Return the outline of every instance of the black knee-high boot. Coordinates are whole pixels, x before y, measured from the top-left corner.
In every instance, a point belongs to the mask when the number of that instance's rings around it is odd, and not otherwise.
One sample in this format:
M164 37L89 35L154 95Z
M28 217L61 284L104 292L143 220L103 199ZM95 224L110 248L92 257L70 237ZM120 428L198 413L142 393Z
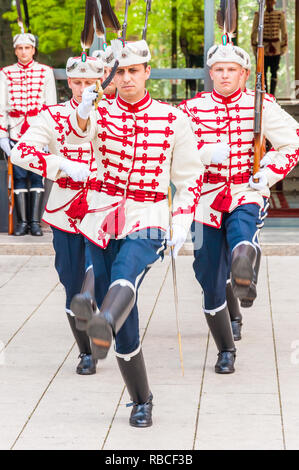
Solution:
M72 310L79 321L82 328L85 326L87 333L91 338L92 354L95 359L104 359L107 355L112 341L112 337L116 335L129 315L135 303L135 292L133 287L126 280L120 280L111 285L103 301L99 311L97 313L90 299L83 299L81 303L80 312L72 302Z
M15 191L14 192L14 201L16 210L17 220L17 226L14 232L15 237L16 236L22 236L28 233L29 229L27 216L28 208L28 191L21 191L17 190Z
M81 331L86 331L87 325L87 321L92 318L93 313L95 313L97 308L95 297L94 274L93 268L91 265L85 273L85 275L80 293L75 295L72 300L70 307L75 316L77 329Z
M233 292L232 287L230 282L227 282L226 289L226 293L227 305L230 317L232 329L233 333L234 341L237 341L241 339L242 316L240 311L239 302Z
M256 259L256 249L250 244L245 243L241 243L234 248L232 252L231 275L231 280L233 291L235 296L241 299L247 296L251 284L254 278L254 267Z
M40 190L30 190L30 229L31 235L36 236L42 236L43 234L40 223L41 217L41 211L44 192L43 188Z
M133 407L130 418L130 425L136 427L148 427L152 425L152 395L149 388L145 365L142 350L141 350L135 355L129 358L130 359L117 356L117 361L123 378L128 390L128 392L133 402Z
M77 367L76 372L80 375L91 375L96 373L96 361L92 357L91 353L90 340L86 332L80 331L76 328L75 317L74 317L67 313L67 317L72 331L80 352L79 357L81 359Z
M233 373L235 370L234 365L236 354L232 330L229 313L227 306L213 315L209 313L205 313L205 316L212 335L215 341L218 351L218 358L217 362L215 366L215 372L223 374Z
M277 78L271 78L270 89L270 95L271 93L274 97L275 95L277 84L277 80L278 82Z
M250 287L246 295L246 297L240 298L241 307L246 308L247 308L251 307L254 301L257 296L257 284L261 258L261 251L259 247L257 247L256 262L255 262L253 279L250 285Z

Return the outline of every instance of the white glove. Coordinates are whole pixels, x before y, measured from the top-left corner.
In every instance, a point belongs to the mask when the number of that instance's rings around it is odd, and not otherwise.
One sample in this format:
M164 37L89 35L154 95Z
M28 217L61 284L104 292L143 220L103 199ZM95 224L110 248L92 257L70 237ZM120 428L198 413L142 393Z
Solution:
M11 148L8 136L0 139L0 145L1 149L5 152L7 156L10 156L11 152Z
M94 100L96 99L98 95L95 91L96 85L94 84L84 89L82 96L82 101L77 108L79 117L86 120L89 116L91 109L92 109Z
M172 228L173 234L172 233L172 238L171 240L170 233L170 227L167 228L165 239L166 237L167 245L170 246L174 246L173 253L174 258L176 258L180 249L183 245L187 237L187 233L185 229L181 226L179 225L173 224Z
M230 151L230 146L226 143L220 143L222 142L215 144L214 147L211 160L211 163L217 164L221 164L225 159L229 157Z
M268 180L266 175L263 170L259 170L255 175L250 177L249 182L250 187L258 191L265 189L268 183ZM258 178L259 180L256 184L253 180L253 178Z
M272 163L272 159L270 155L268 153L261 159L260 163L260 167L264 168L268 166L268 165Z
M63 171L75 181L85 181L88 177L90 173L87 164L75 162L65 159L64 158L60 165L60 169Z

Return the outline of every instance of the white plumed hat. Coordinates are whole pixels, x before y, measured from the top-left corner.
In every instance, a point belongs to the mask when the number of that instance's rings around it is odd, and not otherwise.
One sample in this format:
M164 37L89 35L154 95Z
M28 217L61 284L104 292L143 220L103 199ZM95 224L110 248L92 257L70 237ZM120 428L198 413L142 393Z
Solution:
M125 43L125 46L122 48L119 60L119 67L130 66L130 65L139 64L145 63L150 61L151 57L150 51L147 42L144 40L140 40L138 41Z
M30 33L22 33L18 34L13 37L13 47L16 48L16 46L23 44L26 44L36 47L36 39L34 35Z
M86 56L86 60L84 62L81 57L70 57L67 62L66 67L66 73L67 77L72 78L99 78L103 76L104 72L104 64L101 58Z
M115 61L115 57L111 46L107 46L105 50L95 50L92 54L93 57L96 57L101 58L104 64L104 66L112 68L114 65Z
M244 53L243 49L242 49L231 44L224 45L214 45L208 50L207 59L207 64L209 68L217 62L228 63L232 62L237 63L246 69L246 62Z

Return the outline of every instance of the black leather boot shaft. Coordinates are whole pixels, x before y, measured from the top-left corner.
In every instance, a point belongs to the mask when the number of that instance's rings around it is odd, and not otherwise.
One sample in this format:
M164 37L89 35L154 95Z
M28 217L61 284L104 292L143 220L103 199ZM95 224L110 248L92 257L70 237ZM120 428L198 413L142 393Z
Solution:
M242 243L234 248L232 252L231 275L231 281L234 295L241 299L242 298L246 297L254 277L254 267L256 259L256 251L254 247L250 244Z
M116 356L119 367L124 381L127 387L131 400L135 403L144 403L148 400L150 393L144 360L142 350L141 350L128 361L120 357Z
M86 271L85 276L82 284L81 293L86 293L88 292L91 296L91 297L95 298L95 293L94 278L94 274L93 267L91 267Z
M213 315L205 312L205 316L212 335L215 341L217 348L219 352L235 352L235 348L232 330L230 318L227 306Z
M14 202L16 210L17 220L17 227L15 228L14 235L18 236L22 236L28 233L29 228L28 225L27 213L28 209L28 191L24 191L20 192L14 192Z
M134 305L135 301L135 295L131 287L124 285L116 284L110 288L107 293L100 308L100 316L104 317L112 328L114 335L116 335L124 323L131 311Z
M252 306L254 301L257 296L257 284L260 266L261 256L261 251L259 247L257 247L256 257L256 261L254 267L253 281L251 282L250 287L247 293L246 292L246 297L240 298L241 307L246 308L248 308Z
M240 321L241 323L242 317L241 313L240 311L239 302L236 296L234 295L232 287L230 282L228 282L226 286L226 295L227 305L231 321Z
M130 418L130 425L136 427L147 427L152 425L152 395L149 388L145 365L142 350L141 350L128 361L122 358L117 356L117 361L124 381L127 387L130 397L133 402L133 407Z
M132 288L124 283L123 286L120 280L120 282L110 287L101 305L99 313L95 314L88 322L87 327L87 333L91 338L92 350L92 354L95 359L104 359L107 355L112 342L112 336L117 334L129 315L135 303L135 294ZM92 303L89 302L89 311L92 307ZM90 295L88 294L80 294L83 295Z
M43 234L40 224L41 215L41 211L43 199L44 192L42 191L37 191L34 190L30 191L30 230L32 235L35 236L42 236Z
M275 95L277 84L277 79L275 78L271 78L270 87L270 95L271 93L274 97Z
M73 334L79 349L80 353L91 354L91 351L90 340L86 332L85 331L81 331L76 328L75 317L74 317L67 313L67 317Z

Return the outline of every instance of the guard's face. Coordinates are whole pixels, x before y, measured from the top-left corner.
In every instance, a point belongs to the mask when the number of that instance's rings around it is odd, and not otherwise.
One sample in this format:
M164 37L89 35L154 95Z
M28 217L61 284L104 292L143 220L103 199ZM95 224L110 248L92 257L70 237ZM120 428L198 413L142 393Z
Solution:
M85 88L94 84L98 80L95 78L68 78L68 83L69 87L72 91L73 98L79 103L81 103L82 99L82 95Z
M135 102L143 98L145 90L145 84L150 75L150 66L144 67L144 64L135 64L137 65L132 65L118 68L115 76L114 81L120 97L129 102Z
M245 72L245 71L239 64L235 63L220 63L220 62L213 65L210 70L210 76L214 83L214 87L217 92L225 96L228 96L236 91L240 86L240 82Z
M114 78L106 88L105 87L104 93L110 95L114 95L116 92L116 86L114 80ZM112 69L109 67L105 67L104 70L104 74L102 78L101 77L101 82L103 82L109 75Z
M18 61L25 65L31 61L35 53L35 47L32 46L28 44L19 44L21 45L17 45L15 49L15 54L17 57Z

